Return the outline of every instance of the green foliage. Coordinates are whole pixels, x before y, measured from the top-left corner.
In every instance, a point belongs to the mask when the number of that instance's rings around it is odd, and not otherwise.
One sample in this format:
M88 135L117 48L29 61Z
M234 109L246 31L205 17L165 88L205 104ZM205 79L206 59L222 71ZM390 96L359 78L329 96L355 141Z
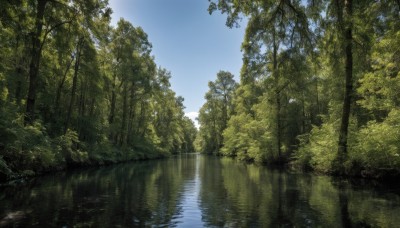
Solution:
M253 161L258 162L269 162L273 161L277 158L276 149L276 143L274 142L274 138L270 131L265 127L269 125L263 125L266 124L256 120L245 123L242 129L238 129L240 133L237 135L240 137L238 141L239 148L237 148L238 151L236 155L239 160ZM230 148L224 147L224 150L228 150Z
M310 132L299 136L300 145L299 148L293 156L294 159L293 164L306 169L310 168L323 173L333 173L337 168L337 161L338 145L337 141L339 132L338 131L340 121L339 117L331 116L324 116L323 121L324 123L320 126L314 126ZM357 133L359 130L356 118L353 115L350 120L349 130L350 132L348 141L349 155L344 165L347 173L354 172L353 168L360 168L355 166L359 164L358 162L350 157L358 143Z
M236 25L242 14L249 18L242 48L244 52L240 83L234 97L234 110L223 136L222 154L244 160L271 162L275 159L279 162L289 161L299 166L311 168L320 172L341 174L378 176L385 172L399 173L400 166L398 161L399 151L398 112L400 105L400 35L399 4L394 1L363 2L357 1L332 2L326 1L253 1L243 2L231 0L210 0L209 13L219 10L227 15L227 25L231 27ZM204 116L211 115L211 103L207 102L203 108ZM213 137L204 137L203 144Z
M338 121L335 122L329 123L325 122L321 127L314 127L309 134L306 134L299 137L300 141L300 148L295 155L296 161L299 164L304 167L310 167L318 171L323 172L331 172L333 163L336 157L337 150L337 146L338 132L337 133L338 125Z
M357 92L364 98L357 102L363 107L375 113L374 117L378 119L382 116L382 111L386 112L390 111L393 107L400 107L400 98L398 92L400 89L400 65L399 61L400 57L400 31L386 34L382 39L373 46L372 61L372 70L364 75L359 81L360 85Z
M234 93L236 89L237 85L232 74L224 71L217 72L217 79L213 82L208 82L209 90L206 94L205 97L207 101L202 107L199 112L199 122L201 126L198 136L202 139L199 139L199 150L203 153L213 154L218 154L223 144L222 134L228 124L230 118L234 112L233 101Z
M0 73L0 104L2 104L7 100L8 94L8 90L6 86L6 82L4 77L2 73Z
M158 70L151 52L151 44L142 28L134 26L122 18L115 28L110 25L111 10L108 6L108 1L99 0L83 1L74 0L70 1L29 1L23 0L14 2L2 1L0 24L0 109L0 170L7 177L16 177L20 175L30 175L70 166L111 163L130 160L156 158L175 153L192 152L194 139L197 132L192 121L184 117L183 98L177 96L170 88L170 73L163 69Z
M15 149L22 151L21 157L22 161L22 166L33 170L41 170L42 168L46 169L55 165L57 161L56 160L56 153L53 152L53 150L50 139L46 133L46 130L41 123L35 121L34 125L27 126L21 129L18 133L19 138L16 143Z
M380 171L391 170L396 170L400 171L400 109L392 109L386 119L382 122L371 121L358 132L357 137L357 143L349 155L351 160L360 164L367 176L369 174L375 175L373 174L379 175Z
M88 148L90 161L96 164L105 164L114 163L118 162L117 156L121 153L120 149L116 147L110 142L106 136L102 136L104 137L97 143L92 145Z
M265 101L253 107L255 108L256 117L254 118L249 114L244 114L244 113L232 116L227 128L224 132L224 146L222 149L222 153L226 155L235 156L240 160L273 163L278 159L276 139L276 135L274 135L274 118L270 108Z
M13 120L9 117L1 120L12 121L12 123L3 121L0 122L0 134L2 137L2 141L0 144L2 160L5 163L1 166L6 167L7 175L15 176L10 173L23 174L41 172L55 167L59 161L57 155L54 150L51 138L46 134L46 130L41 123L36 122L32 125L24 127L16 123L17 120Z
M8 166L6 160L5 162L2 156L0 156L0 181L4 181L5 180L9 177L12 177L13 176L13 172L12 171Z
M149 130L152 134L149 139L165 154L171 153L174 154L190 152L194 152L194 145L193 145L197 131L195 128L194 123L188 118L184 116L183 98L175 95L175 93L170 88L170 84L169 80L172 74L165 69L158 68L155 80L158 83L154 85L154 100L152 104L152 110L157 114L152 117L152 124Z
M224 138L224 146L221 150L222 154L228 156L236 156L240 153L243 160L245 154L248 149L248 139L246 135L242 135L241 132L243 132L242 128L246 126L246 123L252 118L248 115L241 114L243 115L236 115L232 117L231 118L228 123L228 127L224 132L223 134Z
M57 147L57 150L62 156L66 161L68 163L83 163L87 162L88 158L88 153L84 151L81 150L82 146L80 140L79 142L78 133L74 131L68 129L66 133L66 134L63 135L59 137L54 140Z
M400 102L398 94L400 90L400 66L399 62L400 54L400 32L395 30L389 30L380 40L373 45L371 58L372 68L369 72L365 73L359 81L360 85L357 91L362 98L358 102L369 114L370 119L360 130L357 134L357 143L350 154L350 158L361 167L363 174L369 176L380 176L385 174L394 170L400 170L399 154L400 156L399 114Z

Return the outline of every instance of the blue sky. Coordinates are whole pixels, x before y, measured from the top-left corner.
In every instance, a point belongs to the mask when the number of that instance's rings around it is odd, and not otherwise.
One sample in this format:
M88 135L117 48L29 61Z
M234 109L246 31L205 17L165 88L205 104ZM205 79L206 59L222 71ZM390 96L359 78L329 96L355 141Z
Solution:
M110 6L113 10L112 25L116 23L121 17L129 21L135 26L139 26L143 28L153 46L153 54L158 65L170 71L172 75L171 82L172 89L179 95L184 97L184 102L186 115L194 119L198 111L205 101L204 96L208 89L208 81L215 80L217 72L221 70L229 71L235 75L237 82L239 78L239 74L242 63L242 55L240 48L244 36L245 24L238 28L229 29L225 26L226 16L216 12L209 16L207 9L209 4L207 0L109 0Z

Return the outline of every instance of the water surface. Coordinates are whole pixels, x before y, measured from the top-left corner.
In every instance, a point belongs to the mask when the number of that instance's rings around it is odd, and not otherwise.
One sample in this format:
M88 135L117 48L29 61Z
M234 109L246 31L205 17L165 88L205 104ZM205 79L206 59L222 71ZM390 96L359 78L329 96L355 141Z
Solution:
M150 227L292 227L400 227L400 189L394 185L378 185L369 181L338 181L330 177L273 170L254 165L248 165L226 158L219 158L190 154L169 159L123 164L114 166L58 173L38 178L24 186L0 188L0 226L9 227Z

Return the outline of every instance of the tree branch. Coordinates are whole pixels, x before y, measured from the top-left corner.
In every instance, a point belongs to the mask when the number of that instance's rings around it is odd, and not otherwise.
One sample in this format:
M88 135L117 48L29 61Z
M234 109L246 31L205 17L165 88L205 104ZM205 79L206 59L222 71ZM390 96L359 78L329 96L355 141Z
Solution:
M40 49L38 50L42 51L44 45L47 38L48 34L58 27L65 24L72 23L72 20L68 20L70 21L64 21L59 23L55 25L45 32L43 40L40 45Z

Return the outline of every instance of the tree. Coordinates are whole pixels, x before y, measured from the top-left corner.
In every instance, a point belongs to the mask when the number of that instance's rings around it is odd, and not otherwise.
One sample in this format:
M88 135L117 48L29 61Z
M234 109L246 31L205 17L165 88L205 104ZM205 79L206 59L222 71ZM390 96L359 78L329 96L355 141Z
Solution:
M312 42L310 33L309 24L302 5L299 1L256 1L241 3L234 1L211 1L209 9L210 13L218 9L224 13L228 13L227 25L231 27L235 25L241 13L250 18L249 19L244 40L242 47L244 50L244 63L248 69L264 78L270 93L269 98L263 99L274 106L275 115L274 120L275 127L273 127L277 148L278 160L282 160L283 138L284 125L282 116L283 112L282 107L287 104L282 104L283 100L283 91L291 83L285 78L291 75L281 73L284 61L291 58L297 53L305 53L309 48Z
M0 0L0 30L5 31L0 34L0 137L0 171L5 172L0 178L29 175L76 165L100 164L137 159L145 159L166 156L171 154L193 151L193 143L196 132L193 122L184 117L183 98L178 96L170 89L169 80L170 74L165 70L158 70L151 52L151 44L142 28L134 26L122 18L115 29L109 24L112 11L103 0L67 0L8 1Z
M201 150L206 153L219 153L219 149L223 146L222 132L226 129L228 121L233 112L233 95L237 85L232 74L224 71L217 72L217 79L213 82L209 82L209 90L204 97L207 101L202 107L199 113L199 123L201 124L199 135L202 139L203 144Z
M244 52L241 82L234 98L236 116L232 117L224 134L225 146L222 150L223 154L236 156L240 159L265 161L276 150L278 163L293 158L321 171L343 175L360 166L361 158L355 152L361 147L365 154L366 143L359 142L359 132L367 132L363 127L367 124L372 128L379 128L370 122L371 118L367 113L366 99L374 89L366 85L362 75L369 75L375 63L371 58L371 50L375 43L385 39L385 35L398 31L398 10L400 6L397 1L369 2L355 2L350 0L332 1L251 1L210 0L209 13L217 10L227 14L227 26L232 27L237 26L241 16L248 17L248 22L242 48ZM388 116L393 109L385 111L374 109L373 114L380 117L374 120L393 122L393 114ZM296 151L295 156L291 158L289 151ZM364 92L356 94L357 88L362 88Z

